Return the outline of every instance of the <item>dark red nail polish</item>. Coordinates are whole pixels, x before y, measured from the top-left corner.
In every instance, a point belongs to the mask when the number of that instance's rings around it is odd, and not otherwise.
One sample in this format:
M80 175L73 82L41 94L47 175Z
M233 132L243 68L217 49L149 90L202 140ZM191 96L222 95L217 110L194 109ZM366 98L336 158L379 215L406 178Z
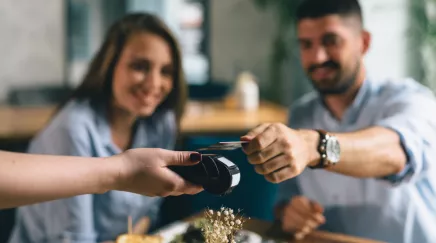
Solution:
M202 155L199 153L191 153L190 156L190 160L193 162L200 162L202 159Z

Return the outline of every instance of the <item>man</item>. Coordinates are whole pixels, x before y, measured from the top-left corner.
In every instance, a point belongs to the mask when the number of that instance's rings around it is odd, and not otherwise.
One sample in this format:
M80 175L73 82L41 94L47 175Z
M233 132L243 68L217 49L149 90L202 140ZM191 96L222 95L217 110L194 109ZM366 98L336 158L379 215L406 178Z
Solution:
M436 169L436 104L434 96L429 90L412 80L374 80L367 75L363 58L370 46L371 36L363 27L361 8L356 0L306 0L297 9L297 29L301 52L301 61L316 91L306 95L295 103L291 109L288 127L281 124L262 124L240 139L250 141L244 148L250 163L269 181L280 184L279 202L275 214L281 222L284 230L295 233L296 238L301 238L316 228L385 241L399 243L436 242Z
M151 196L165 196L187 194L196 194L203 190L200 186L193 185L166 167L169 166L191 166L201 161L201 154L194 152L171 151L162 149L142 148L144 149L132 149L115 156L103 158L90 158L66 156L38 155L23 154L0 151L0 209L19 206L85 194L105 193L110 190L121 190Z

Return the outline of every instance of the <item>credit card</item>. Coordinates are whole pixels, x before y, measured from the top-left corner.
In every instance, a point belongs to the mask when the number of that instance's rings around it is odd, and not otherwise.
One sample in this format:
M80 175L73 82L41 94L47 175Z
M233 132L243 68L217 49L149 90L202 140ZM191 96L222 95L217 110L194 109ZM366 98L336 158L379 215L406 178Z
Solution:
M223 141L225 142L220 142L217 144L235 144L233 145L241 144L245 144L250 142L246 141Z
M242 143L243 144L249 143L246 141L227 141L223 142L219 142L215 144L211 145L207 147L198 149L198 151L215 150L234 150L242 147Z

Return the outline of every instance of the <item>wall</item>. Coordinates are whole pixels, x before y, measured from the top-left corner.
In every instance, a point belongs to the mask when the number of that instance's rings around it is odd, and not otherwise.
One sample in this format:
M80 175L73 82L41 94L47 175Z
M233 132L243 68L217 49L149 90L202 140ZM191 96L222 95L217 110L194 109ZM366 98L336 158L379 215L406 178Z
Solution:
M371 75L378 77L390 77L399 78L411 75L411 71L408 64L412 64L414 60L409 60L409 57L414 55L414 51L419 51L416 49L408 49L408 41L409 21L408 14L408 0L360 0L363 9L366 28L372 33L372 43L366 59L366 63Z
M237 73L241 69L246 69L252 71L258 78L260 83L264 83L268 81L268 68L271 43L273 39L276 28L274 17L272 13L259 10L253 5L251 0L243 0L239 1L229 0L212 0L211 5L211 52L212 58L211 62L213 79L229 82L233 82Z
M4 0L0 2L0 96L0 100L4 100L10 87L19 87L25 85L54 84L62 84L64 73L64 59L65 55L64 36L64 10L63 1L55 0L22 0L18 1L14 0Z

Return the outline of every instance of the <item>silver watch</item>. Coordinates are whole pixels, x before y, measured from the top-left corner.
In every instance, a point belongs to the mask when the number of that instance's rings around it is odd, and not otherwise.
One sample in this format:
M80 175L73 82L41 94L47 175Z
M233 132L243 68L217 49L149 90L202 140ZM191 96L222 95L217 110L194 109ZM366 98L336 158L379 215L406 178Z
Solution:
M318 146L318 151L320 154L320 158L321 158L318 164L314 166L308 166L311 168L324 168L333 165L337 164L340 160L341 151L340 150L340 144L337 138L323 130L316 130L319 134L320 138Z

